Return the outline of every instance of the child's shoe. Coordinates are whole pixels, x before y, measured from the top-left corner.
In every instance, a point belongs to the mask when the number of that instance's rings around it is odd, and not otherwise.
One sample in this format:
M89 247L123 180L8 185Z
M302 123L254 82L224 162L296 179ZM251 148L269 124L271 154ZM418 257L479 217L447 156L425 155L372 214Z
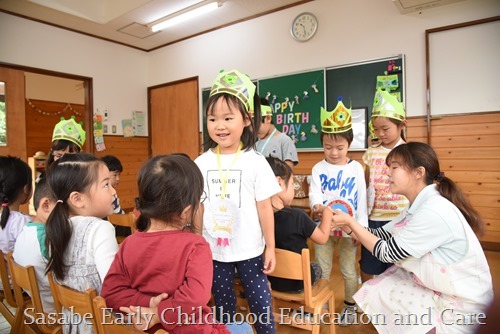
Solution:
M341 326L345 326L350 325L356 323L356 309L358 309L354 306L351 306L345 305L340 315L340 319L339 324Z

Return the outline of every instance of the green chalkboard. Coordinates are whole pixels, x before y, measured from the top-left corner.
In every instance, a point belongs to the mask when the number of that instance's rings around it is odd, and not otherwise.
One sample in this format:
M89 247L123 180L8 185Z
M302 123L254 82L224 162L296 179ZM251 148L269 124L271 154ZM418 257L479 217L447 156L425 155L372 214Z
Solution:
M290 137L294 141L298 151L319 151L323 149L320 140L321 123L320 118L320 108L326 105L326 109L331 111L336 107L338 96L342 97L344 104L353 109L353 126L355 139L350 149L366 149L366 142L368 121L371 113L377 84L377 76L383 76L387 70L387 75L392 75L392 79L396 79L397 85L392 87L392 92L399 95L401 101L404 102L404 57L401 55L357 63L262 79L253 82L258 86L258 94L269 101L273 110L273 120L277 129ZM204 88L202 92L202 114L204 139L207 139L205 107L209 92L209 88Z
M261 97L267 98L273 110L273 120L277 129L292 138L296 146L298 151L313 150L318 150L322 149L320 141L320 108L325 105L325 71L323 69L306 72L265 79L258 80L258 91Z

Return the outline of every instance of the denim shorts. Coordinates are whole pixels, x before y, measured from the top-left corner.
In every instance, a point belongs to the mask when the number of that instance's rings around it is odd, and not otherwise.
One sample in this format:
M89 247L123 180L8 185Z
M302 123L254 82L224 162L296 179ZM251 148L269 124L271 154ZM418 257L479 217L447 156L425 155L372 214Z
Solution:
M361 252L361 258L359 262L361 271L366 274L373 275L378 275L382 273L387 269L393 265L393 263L386 263L379 260L369 251L362 245ZM390 221L378 221L368 220L368 224L370 228L378 228L383 226Z

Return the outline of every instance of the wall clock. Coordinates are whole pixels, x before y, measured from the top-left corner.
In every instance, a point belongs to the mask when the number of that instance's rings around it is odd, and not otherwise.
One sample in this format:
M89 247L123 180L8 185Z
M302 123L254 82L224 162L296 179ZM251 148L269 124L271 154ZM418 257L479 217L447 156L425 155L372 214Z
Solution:
M290 30L293 38L298 41L306 41L312 38L316 32L318 27L318 21L316 17L312 13L304 12L295 17L292 22Z

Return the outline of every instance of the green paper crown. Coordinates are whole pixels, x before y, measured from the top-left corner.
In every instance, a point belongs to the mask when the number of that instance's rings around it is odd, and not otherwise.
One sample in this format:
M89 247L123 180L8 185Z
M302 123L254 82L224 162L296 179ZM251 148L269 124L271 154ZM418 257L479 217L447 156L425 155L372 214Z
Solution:
M60 122L56 124L53 131L52 142L56 140L66 140L74 143L82 149L86 139L86 133L82 127L82 123L77 123L73 115L70 119L66 120L62 116Z
M238 98L244 105L248 112L253 112L254 108L254 103L253 101L256 87L247 75L243 74L237 70L231 70L229 71L221 71L213 83L209 96L224 93L230 94Z
M397 97L393 95L388 92L378 88L375 95L372 114L371 113L371 117L385 117L395 119L401 121L405 120L405 112L404 107L402 103L398 101Z
M261 113L262 117L271 116L272 116L272 110L270 106L265 105L261 105Z
M346 132L352 128L352 120L351 109L346 108L343 103L341 97L339 97L337 105L334 110L328 111L321 106L321 120L322 132L331 134L340 133Z

